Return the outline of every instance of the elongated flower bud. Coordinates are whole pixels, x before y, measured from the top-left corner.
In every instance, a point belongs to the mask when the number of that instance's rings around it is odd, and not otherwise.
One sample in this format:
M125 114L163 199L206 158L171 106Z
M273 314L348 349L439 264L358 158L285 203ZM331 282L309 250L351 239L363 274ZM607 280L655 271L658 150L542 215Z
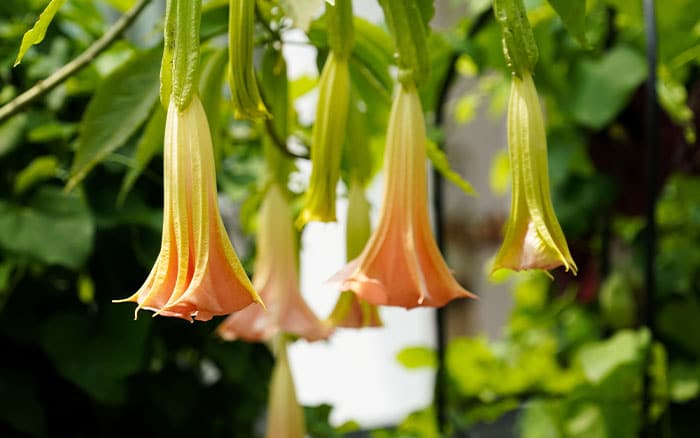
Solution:
M350 94L350 83L348 62L347 58L335 56L332 51L327 59L322 72L319 84L319 98L315 122L313 126L311 151L312 171L309 186L306 194L304 208L296 223L300 227L311 221L332 222L336 220L336 189L340 174L340 164L342 153L342 146L345 135Z
M528 72L524 72L521 79L515 75L513 79L508 109L508 143L512 180L512 193L511 210L503 243L497 255L493 269L506 268L515 270L534 269L552 269L561 265L575 274L578 271L569 251L566 240L556 217L552 204L549 183L545 126L537 92L531 76Z
M272 373L268 406L266 438L304 438L306 434L305 428L304 413L297 399L295 387L288 360L286 343L282 343L278 349L276 363Z
M230 85L235 118L241 118L252 119L270 117L261 98L256 79L253 65L254 31L254 20L255 0L230 0L229 11L229 49Z

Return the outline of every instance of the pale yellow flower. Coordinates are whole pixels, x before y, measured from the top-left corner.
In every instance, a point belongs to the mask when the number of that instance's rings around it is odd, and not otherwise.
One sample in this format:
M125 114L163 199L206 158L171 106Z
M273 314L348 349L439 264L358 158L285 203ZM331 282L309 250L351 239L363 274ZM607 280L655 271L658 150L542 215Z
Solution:
M547 149L545 126L537 92L531 75L525 71L520 78L513 76L508 112L508 143L512 180L512 192L511 209L503 243L496 257L493 269L507 268L515 270L538 269L549 270L563 265L567 271L577 272L577 267L569 251L566 240L556 217L552 204L549 185Z

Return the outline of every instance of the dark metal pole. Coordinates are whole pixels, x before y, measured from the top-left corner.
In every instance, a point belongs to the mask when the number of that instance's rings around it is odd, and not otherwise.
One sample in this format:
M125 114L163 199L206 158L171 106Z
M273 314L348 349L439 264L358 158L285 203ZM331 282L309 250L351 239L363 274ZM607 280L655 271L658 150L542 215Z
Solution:
M639 304L639 322L650 330L653 336L654 330L655 272L655 262L657 246L657 228L655 215L657 200L659 141L657 94L656 84L657 80L657 54L658 46L654 0L643 0L644 22L645 26L648 78L646 89L646 133L647 167L646 243L645 266L645 290ZM647 372L648 359L643 368L644 378L642 406L643 422L643 436L651 438L654 434L654 428L649 416L649 409L653 401L653 394L651 388L651 382ZM651 359L651 352L647 357Z

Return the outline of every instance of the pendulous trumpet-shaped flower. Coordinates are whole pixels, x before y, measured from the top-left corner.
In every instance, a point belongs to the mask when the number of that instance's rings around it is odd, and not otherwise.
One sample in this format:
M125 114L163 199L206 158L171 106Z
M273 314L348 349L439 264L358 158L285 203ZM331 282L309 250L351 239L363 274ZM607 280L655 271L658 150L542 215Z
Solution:
M268 405L266 438L304 438L306 434L303 410L297 399L295 387L288 360L286 341L278 342L276 363L272 372Z
M373 304L397 306L408 308L420 306L439 307L456 298L471 297L470 293L459 285L444 262L431 231L428 210L426 156L426 132L420 100L415 85L403 83L394 99L390 115L385 154L384 168L385 184L379 224L359 257L351 262L330 280L338 284L341 290L352 290L361 298Z
M360 255L371 234L370 213L370 206L365 197L363 186L354 178L350 183L346 233L346 251L347 259L351 260ZM329 318L332 324L337 327L352 328L379 327L383 325L379 314L378 307L361 299L351 291L342 291L340 296Z
M166 122L164 145L164 218L161 249L155 264L144 285L133 296L117 302L131 301L138 304L137 311L142 308L155 311L159 315L207 321L216 315L225 315L239 310L254 302L262 303L241 265L233 249L219 213L212 142L206 115L198 96L194 95L189 105L182 111L178 110L173 99L169 104Z
M327 338L332 333L332 326L318 319L305 302L299 290L299 285L293 224L288 202L277 184L272 183L265 196L260 212L257 256L253 283L265 302L268 310L253 306L231 315L218 327L217 332L223 339L232 340L239 338L250 341L261 341L268 340L280 333L288 333L313 341Z
M567 271L577 272L577 267L570 253L563 233L556 217L552 204L549 185L546 138L544 121L536 89L530 73L524 72L520 78L514 74L508 109L508 143L512 182L512 192L511 209L503 243L496 257L493 269L507 268L515 270L538 269L548 270L563 265Z

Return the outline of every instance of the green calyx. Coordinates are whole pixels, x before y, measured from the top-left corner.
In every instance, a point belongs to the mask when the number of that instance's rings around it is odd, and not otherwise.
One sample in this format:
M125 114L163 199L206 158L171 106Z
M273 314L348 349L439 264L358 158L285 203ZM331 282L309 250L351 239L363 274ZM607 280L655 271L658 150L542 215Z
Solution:
M495 16L501 27L502 33L502 40L504 55L509 68L517 77L522 78L524 73L533 71L538 59L538 51L530 24L528 20L523 0L494 0L494 10Z
M428 79L430 71L430 61L427 46L427 39L428 31L426 18L417 0L380 0L389 29L393 37L398 54L399 80L402 84L407 83L424 84Z
M164 50L161 67L161 86L160 97L162 105L167 108L171 97L180 111L184 110L190 103L197 87L200 53L200 42L199 38L201 11L201 0L168 0L166 4L166 17L164 31Z
M326 4L326 14L328 22L328 33L329 45L331 49L337 56L346 58L350 56L354 43L354 34L352 0L336 0L334 5Z

